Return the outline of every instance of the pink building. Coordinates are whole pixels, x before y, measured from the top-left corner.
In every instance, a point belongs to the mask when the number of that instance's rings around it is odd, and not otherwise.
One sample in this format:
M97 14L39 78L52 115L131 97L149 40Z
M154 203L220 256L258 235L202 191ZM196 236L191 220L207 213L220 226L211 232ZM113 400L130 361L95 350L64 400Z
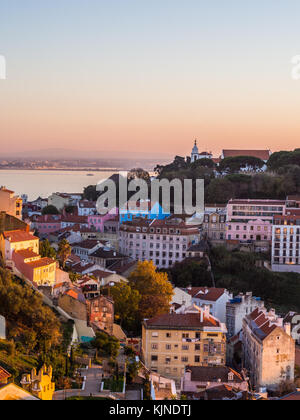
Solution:
M88 226L90 229L94 229L99 232L104 232L104 223L110 220L113 220L118 214L118 210L119 209L115 208L105 215L95 214L97 215L89 215L88 218Z
M34 228L38 230L40 234L48 234L59 231L61 228L61 220L62 216L60 215L43 215L41 216L33 216L32 219L32 228Z
M256 220L251 220L243 222L231 221L226 224L226 240L252 241L272 241L272 221L264 221L260 219Z
M286 200L263 200L233 199L228 202L227 207L227 221L247 221L260 219L266 221L264 220L268 220L272 222L273 216L277 215L281 215L285 214L286 204Z
M277 215L284 215L287 203L283 200L257 200L235 199L228 202L227 209L226 238L228 240L251 241L272 241L272 225L273 217Z

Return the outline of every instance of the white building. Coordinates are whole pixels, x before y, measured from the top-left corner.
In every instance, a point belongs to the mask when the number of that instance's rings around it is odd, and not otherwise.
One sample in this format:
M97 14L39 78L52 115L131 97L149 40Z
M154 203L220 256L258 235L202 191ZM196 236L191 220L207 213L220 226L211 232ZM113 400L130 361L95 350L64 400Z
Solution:
M135 260L140 261L148 261L152 260L158 268L168 268L172 266L177 262L183 261L187 256L187 252L191 245L199 243L200 235L199 226L189 225L181 218L171 218L164 220L157 220L135 219L131 221L125 222L120 226L119 237L119 249L122 254L129 256Z
M90 216L95 215L97 214L96 203L92 201L84 200L80 200L77 205L78 211L78 215L81 216Z
M242 329L243 323L243 319L257 308L264 308L264 303L260 298L252 296L252 291L245 294L242 293L227 302L226 307L226 324L228 331L228 339L238 334Z
M83 241L72 245L72 253L78 256L81 260L85 260L86 261L90 260L90 256L99 249L104 247L103 243L99 241L95 240L85 240Z
M4 317L0 315L0 340L6 340L6 321Z
M172 300L172 305L175 304L186 307L188 307L192 306L192 298L190 294L188 292L181 288L176 287L176 288L173 289L174 294Z
M210 153L205 152L199 153L199 150L197 144L197 140L195 140L195 144L192 150L191 158L191 162L193 163L198 160L203 159L212 159L212 154Z
M226 306L227 302L231 300L233 296L226 289L222 288L195 287L194 287L192 287L187 289L187 292L191 295L192 299L192 303L196 305L201 308L209 307L210 314L214 317L218 319L223 323L227 322L226 321Z
M286 216L275 216L274 218L272 230L272 270L279 272L293 272L300 273L300 254L299 256L300 248L300 216L292 215Z
M258 308L253 312L245 317L243 323L243 334L242 334L244 358L244 364L249 373L250 381L251 385L257 389L264 387L271 389L277 388L283 381L294 381L295 359L295 342L291 336L291 329L290 324L284 324L283 319L278 317L274 310L268 311L264 308L260 309Z

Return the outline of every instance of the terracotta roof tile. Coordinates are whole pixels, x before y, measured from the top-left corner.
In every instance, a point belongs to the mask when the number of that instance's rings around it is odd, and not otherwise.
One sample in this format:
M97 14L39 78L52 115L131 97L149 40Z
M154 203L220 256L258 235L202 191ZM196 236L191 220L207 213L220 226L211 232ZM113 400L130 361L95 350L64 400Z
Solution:
M146 327L154 327L177 328L181 329L182 328L186 328L191 327L189 328L214 327L219 327L220 323L216 320L214 318L205 316L202 323L200 318L200 314L193 313L181 314L171 313L173 314L167 314L161 315L145 321Z
M249 156L256 157L260 159L265 161L269 160L270 156L271 155L270 150L236 150L224 149L223 152L224 158L232 157L245 156Z
M14 230L16 231L4 231L3 233L3 237L13 243L28 241L36 240L40 239L27 232L19 230Z
M198 287L193 287L192 289L188 290L188 293L194 298L198 298L202 300L211 301L216 301L225 293L225 289L223 288L208 288L202 287L196 288Z

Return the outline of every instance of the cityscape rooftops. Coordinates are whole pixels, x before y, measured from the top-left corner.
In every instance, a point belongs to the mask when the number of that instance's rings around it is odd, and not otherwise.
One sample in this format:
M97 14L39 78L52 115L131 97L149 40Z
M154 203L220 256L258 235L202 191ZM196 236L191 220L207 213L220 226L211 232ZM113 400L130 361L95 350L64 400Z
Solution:
M186 366L186 372L191 372L191 380L197 382L220 382L225 383L229 382L229 375L230 377L230 382L239 383L245 382L244 381L243 377L237 372L229 367L223 366Z
M53 259L45 257L46 258L41 258L38 260L30 262L27 263L28 266L32 268L38 268L45 267L52 264L56 264L56 261Z
M20 230L17 230L13 231L7 231L3 232L3 237L8 240L12 243L22 242L27 241L38 240L39 238L33 235L29 232L24 231Z
M188 288L187 291L193 298L197 298L202 300L211 301L217 301L226 291L226 289L222 288L216 288L196 287L191 287L193 288Z

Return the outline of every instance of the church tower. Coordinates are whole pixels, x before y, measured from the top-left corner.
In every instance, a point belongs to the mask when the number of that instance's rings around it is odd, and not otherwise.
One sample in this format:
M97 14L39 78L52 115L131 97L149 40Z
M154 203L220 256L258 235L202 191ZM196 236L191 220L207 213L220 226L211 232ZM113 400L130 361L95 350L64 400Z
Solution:
M199 152L197 144L197 140L196 138L194 146L192 150L191 158L191 162L194 163L195 161L199 159Z

